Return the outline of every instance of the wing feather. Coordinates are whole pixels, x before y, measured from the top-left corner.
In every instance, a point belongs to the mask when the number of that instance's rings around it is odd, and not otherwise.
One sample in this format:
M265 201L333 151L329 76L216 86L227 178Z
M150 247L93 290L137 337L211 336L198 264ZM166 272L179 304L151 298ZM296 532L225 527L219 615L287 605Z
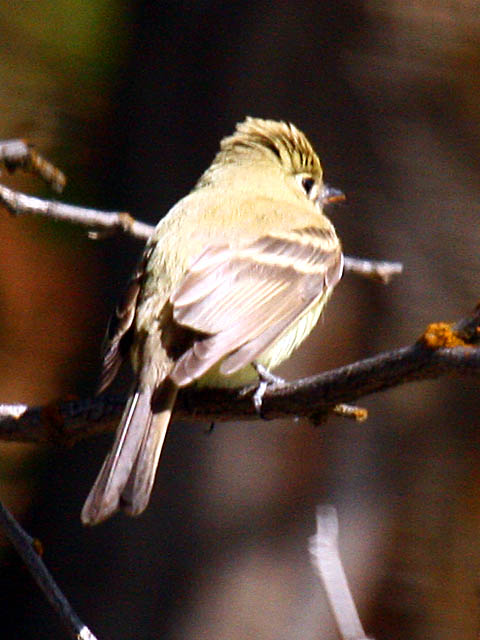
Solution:
M221 372L231 374L250 363L260 354L319 298L339 281L342 271L342 254L338 240L332 228L308 227L280 235L267 235L244 247L209 246L192 266L170 298L173 308L173 317L176 322L202 334L175 364L170 376L177 385L183 386L200 377L214 365L224 359Z
M145 268L151 253L152 247L148 247L128 283L127 288L120 302L110 320L104 342L103 351L103 361L97 393L104 391L111 383L117 374L131 341L131 329L135 315L137 304L145 273Z

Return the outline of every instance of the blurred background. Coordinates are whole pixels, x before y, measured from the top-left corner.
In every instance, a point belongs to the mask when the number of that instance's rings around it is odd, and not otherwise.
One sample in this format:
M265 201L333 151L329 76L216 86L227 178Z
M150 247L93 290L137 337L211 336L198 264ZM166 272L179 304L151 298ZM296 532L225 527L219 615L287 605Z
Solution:
M344 190L349 202L330 212L348 255L402 261L406 270L387 287L348 274L338 288L317 331L281 373L292 380L414 341L429 321L454 320L469 312L479 299L480 103L480 9L477 0L396 0L272 2L217 1L39 0L0 5L0 138L25 137L69 175L62 201L130 213L154 224L188 190L211 161L220 139L247 115L290 120L307 133L321 157L327 182ZM205 425L175 423L169 431L150 508L137 520L118 517L94 529L82 529L78 515L112 437L78 443L73 449L5 444L0 445L0 496L30 532L44 542L46 562L83 620L99 638L269 640L336 639L335 627L307 553L307 539L314 531L315 506L329 502L339 509L341 555L368 634L378 639L479 638L480 620L480 450L478 380L442 378L363 399L371 418L360 426L336 417L320 428L294 421L219 425L208 435ZM101 341L109 315L143 247L128 237L90 241L83 229L33 218L13 219L0 210L0 402L46 403L59 397L88 395L96 388ZM45 639L66 637L61 625L0 532L0 614L5 637ZM37 179L18 175L0 177L8 185L44 197L52 195Z

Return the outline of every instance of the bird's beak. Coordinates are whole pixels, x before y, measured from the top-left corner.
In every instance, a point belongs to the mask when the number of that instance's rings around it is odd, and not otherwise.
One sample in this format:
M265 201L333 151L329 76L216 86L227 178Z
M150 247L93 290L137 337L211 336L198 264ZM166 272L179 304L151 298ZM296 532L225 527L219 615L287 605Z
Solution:
M345 202L346 198L345 194L341 190L331 187L325 184L321 193L320 192L319 200L322 205L335 204L333 203Z

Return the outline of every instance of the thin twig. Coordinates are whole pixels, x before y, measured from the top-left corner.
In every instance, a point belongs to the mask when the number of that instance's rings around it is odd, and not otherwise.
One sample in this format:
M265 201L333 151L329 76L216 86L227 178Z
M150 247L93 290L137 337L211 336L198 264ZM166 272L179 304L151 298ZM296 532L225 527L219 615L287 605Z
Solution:
M336 509L328 505L317 509L317 533L309 540L309 547L312 563L318 572L325 590L329 604L337 625L342 640L367 640L351 593L339 553L338 542L338 521Z
M402 273L403 269L402 263L398 262L376 261L345 256L344 263L345 270L362 276L383 282L384 284L388 284L393 276Z
M47 200L29 196L0 185L0 203L4 205L12 215L40 215L49 217L55 220L60 220L83 225L89 228L107 230L111 232L123 232L140 239L146 240L153 230L153 226L134 220L127 212L105 212L94 209L74 206L51 200Z
M96 640L96 637L80 619L75 612L46 567L39 553L39 543L24 530L4 505L0 501L0 525L20 556L49 602L55 610L68 631L71 637L77 640Z
M127 212L108 212L65 204L60 202L33 197L0 185L0 201L12 215L40 215L85 226L90 229L89 236L94 240L116 232L122 232L140 240L147 240L153 231L154 226L138 221ZM0 142L0 161L11 171L19 167L39 175L57 191L62 190L66 180L64 174L33 150L28 144L20 140ZM345 270L361 276L388 283L392 276L402 273L402 263L373 261L350 257L345 257Z
M391 351L314 376L268 387L263 399L262 414L268 418L303 416L315 423L321 423L339 404L349 404L364 396L409 382L437 378L445 375L480 376L480 348L478 344L480 332L480 306L471 315L455 325L440 323L430 325L418 341L409 346ZM124 407L126 397L104 394L98 397L56 402L46 406L29 408L24 405L0 405L0 440L69 444L114 428ZM175 410L175 418L203 421L259 420L252 401L254 389L244 395L233 389L212 389L191 387L183 391L179 396ZM464 332L472 337L465 340Z
M57 192L61 192L65 186L66 182L66 177L61 171L35 151L31 145L22 140L10 140L6 141L0 141L0 162L11 172L19 168L39 176L52 188Z

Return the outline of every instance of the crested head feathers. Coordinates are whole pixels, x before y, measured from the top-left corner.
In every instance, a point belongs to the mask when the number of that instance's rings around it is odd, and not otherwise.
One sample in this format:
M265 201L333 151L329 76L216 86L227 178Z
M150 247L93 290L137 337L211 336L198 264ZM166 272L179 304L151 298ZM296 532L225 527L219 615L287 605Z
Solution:
M319 159L312 146L304 134L292 124L287 122L248 117L244 121L237 124L234 133L221 141L220 148L212 165L202 177L200 183L205 184L218 167L236 163L250 162L254 157L268 159L278 163L288 172L293 174L306 173L321 177L322 171Z
M245 121L237 124L236 129L233 135L223 139L221 143L221 150L226 152L231 151L239 151L243 148L272 152L288 169L289 165L293 173L309 172L314 173L321 173L321 167L319 159L312 146L304 134L292 124L281 121L267 120L251 117L247 117Z

